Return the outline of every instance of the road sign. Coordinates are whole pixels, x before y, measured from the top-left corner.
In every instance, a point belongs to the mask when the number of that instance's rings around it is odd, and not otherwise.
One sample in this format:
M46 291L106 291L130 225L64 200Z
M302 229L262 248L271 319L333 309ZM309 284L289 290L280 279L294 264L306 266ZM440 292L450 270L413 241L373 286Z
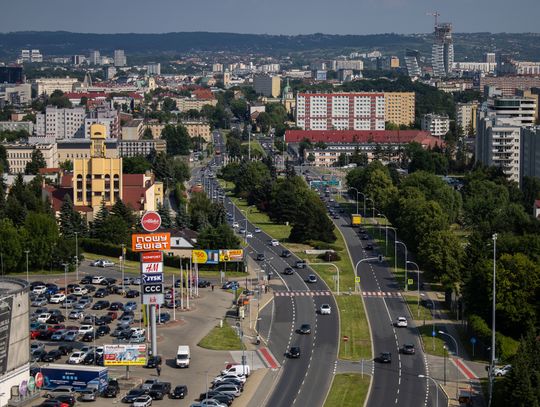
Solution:
M413 285L414 284L414 280L412 279L408 279L408 285Z
M155 283L163 283L163 273L153 273L151 274L142 274L142 283L145 285Z
M149 232L153 232L157 230L161 225L162 221L160 216L159 213L152 211L147 211L142 217L140 222L143 229Z
M160 283L156 283L158 284L147 284L142 286L143 288L143 294L159 294L163 293L163 285Z
M142 297L142 303L146 305L159 305L164 303L164 294L144 294Z
M355 279L355 281L356 283L360 283L360 277L356 276Z
M471 337L470 340L471 344L474 344L472 345L476 344L477 340L475 337Z
M436 332L434 329L432 332L432 337L435 337L436 336Z
M143 275L149 273L163 273L163 263L161 262L157 262L153 263L141 263L141 272Z

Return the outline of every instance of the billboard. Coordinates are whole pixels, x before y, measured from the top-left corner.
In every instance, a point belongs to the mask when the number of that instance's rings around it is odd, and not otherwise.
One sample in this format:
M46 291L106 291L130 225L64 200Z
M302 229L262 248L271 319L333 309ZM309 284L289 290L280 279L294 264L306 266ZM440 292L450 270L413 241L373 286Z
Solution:
M360 225L362 222L362 216L359 214L352 214L352 225Z
M170 233L151 233L147 234L132 234L132 251L136 252L161 251L170 249Z
M221 249L223 250L219 250L219 261L222 262L242 262L243 260L243 249Z
M216 264L220 261L219 250L192 250L192 262L200 264Z
M118 344L116 345L104 345L104 366L142 366L146 364L146 360L147 344Z

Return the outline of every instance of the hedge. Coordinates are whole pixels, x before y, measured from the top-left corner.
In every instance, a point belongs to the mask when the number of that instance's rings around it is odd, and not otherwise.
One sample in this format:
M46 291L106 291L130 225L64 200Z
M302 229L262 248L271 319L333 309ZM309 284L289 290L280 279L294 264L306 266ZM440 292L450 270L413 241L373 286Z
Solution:
M500 333L496 332L496 350L498 355L498 359L506 361L510 359L517 351L519 345L518 341L511 338ZM473 314L468 317L468 324L469 330L471 330L480 342L487 344L491 343L491 336L492 332L491 329L485 321L480 317Z

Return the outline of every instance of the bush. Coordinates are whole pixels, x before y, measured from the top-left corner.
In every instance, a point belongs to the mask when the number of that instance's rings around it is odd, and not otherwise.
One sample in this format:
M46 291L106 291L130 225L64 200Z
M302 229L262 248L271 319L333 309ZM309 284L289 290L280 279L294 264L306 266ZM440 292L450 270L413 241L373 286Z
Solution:
M517 351L519 344L519 342L511 338L499 333L496 333L496 349L497 355L500 360L508 361ZM469 315L468 322L469 329L474 334L481 343L487 344L491 343L491 329L485 321L480 317L476 315Z
M306 242L306 243L311 246L315 249L320 250L327 250L336 252L340 249L337 246L331 243L313 240L310 240Z
M341 258L338 253L332 250L329 250L324 253L318 256L318 257L327 262L333 262L341 260Z

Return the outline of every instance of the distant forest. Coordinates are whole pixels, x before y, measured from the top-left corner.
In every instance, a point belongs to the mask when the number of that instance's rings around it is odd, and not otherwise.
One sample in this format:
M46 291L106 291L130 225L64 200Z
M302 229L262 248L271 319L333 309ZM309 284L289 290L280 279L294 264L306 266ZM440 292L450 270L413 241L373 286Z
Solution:
M127 55L150 56L168 55L173 56L196 52L217 52L250 53L272 55L306 52L314 56L319 50L323 56L329 50L349 50L366 51L377 49L387 54L402 56L406 48L418 49L428 57L433 36L429 34L401 35L395 34L360 35L339 35L317 34L292 36L201 32L185 32L158 34L98 34L59 32L28 32L0 33L0 59L11 59L17 56L21 49L37 48L46 56L61 56L87 53L94 48L105 54L112 54L113 49L124 49ZM454 37L456 60L480 60L484 52L502 51L514 54L518 59L540 61L540 34L530 33L519 34L457 33Z

